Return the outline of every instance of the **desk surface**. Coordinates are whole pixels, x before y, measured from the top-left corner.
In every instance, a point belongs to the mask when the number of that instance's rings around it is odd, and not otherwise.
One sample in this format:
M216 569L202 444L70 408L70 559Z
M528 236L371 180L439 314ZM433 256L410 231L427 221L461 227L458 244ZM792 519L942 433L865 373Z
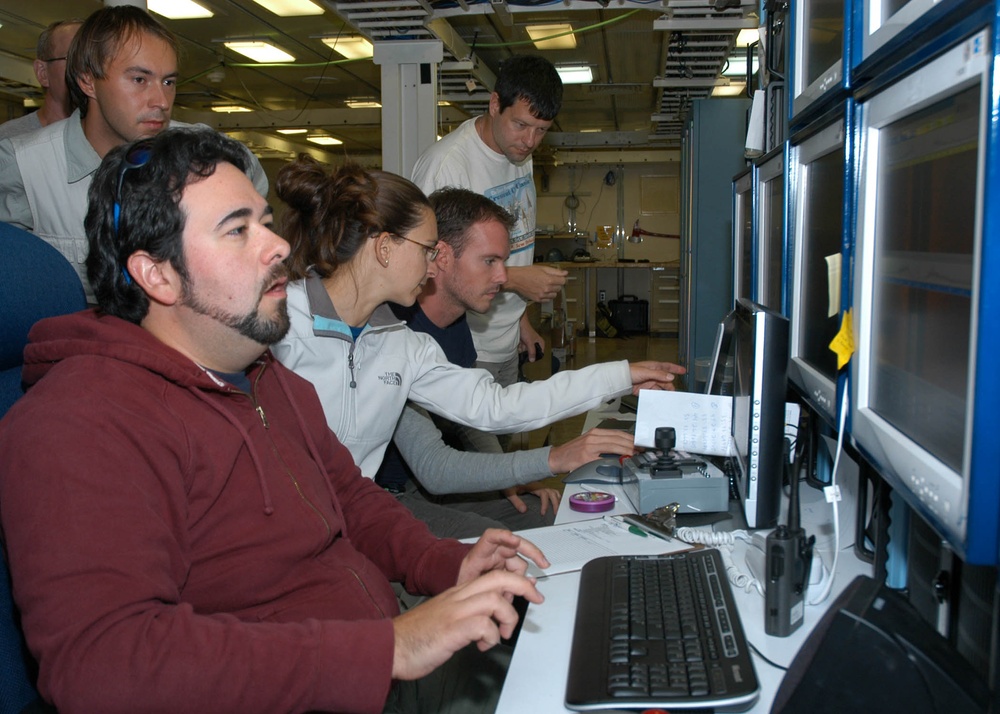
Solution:
M621 268L625 269L634 268L679 268L679 260L667 261L649 261L645 262L633 261L604 261L593 260L589 261L569 261L545 262L540 264L547 265L566 270L575 269L597 268L601 269L614 268Z
M496 712L502 714L523 714L527 712L568 712L563 705L579 584L579 571L539 579L539 589L547 600L540 605L532 605L528 608ZM856 558L848 541L853 531L842 529L842 539L833 588L826 602L805 608L804 623L795 633L783 639L764 634L764 599L754 591L750 593L733 588L733 593L747 639L760 653L772 661L787 668L813 628L839 593L859 574L872 575L871 566ZM832 510L817 491L807 488L803 494L803 524L809 533L830 532ZM755 653L754 662L762 694L750 712L768 712L785 672L769 664ZM591 514L577 513L566 507L559 510L555 522L560 523L595 517ZM749 572L745 563L746 544L738 540L732 551L733 562L744 572ZM833 560L831 539L817 544L817 551L829 568ZM615 512L628 512L628 502L618 487L601 487L619 497ZM596 411L592 420L605 419L616 405L612 405L603 413ZM563 503L570 494L581 489L580 485L567 485ZM846 501L840 505L842 509L854 507Z

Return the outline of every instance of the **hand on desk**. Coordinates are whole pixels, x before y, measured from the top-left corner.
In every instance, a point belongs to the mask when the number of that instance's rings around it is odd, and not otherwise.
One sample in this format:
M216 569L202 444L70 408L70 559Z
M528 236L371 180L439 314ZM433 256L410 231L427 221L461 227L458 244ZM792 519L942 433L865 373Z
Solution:
M507 531L491 529L486 531L463 560L455 586L394 618L394 648L392 676L396 679L411 680L425 676L449 659L453 653L474 642L481 651L489 649L513 633L518 617L511 603L515 595L523 596L531 603L540 604L544 599L535 586L535 580L524 575L528 564L517 554L522 554L543 568L551 565L535 545Z
M548 462L553 474L569 473L580 466L598 459L605 454L612 454L630 456L635 452L633 435L619 429L594 428L564 445L554 447L550 450Z
M682 366L667 362L649 361L629 363L633 386L633 394L638 395L640 389L647 389L674 390L674 375L682 375L686 373L686 369Z
M561 498L561 492L556 489L546 487L539 481L506 489L502 492L520 514L528 512L528 507L518 494L533 493L541 500L540 513L544 516L550 507L554 512L558 508Z

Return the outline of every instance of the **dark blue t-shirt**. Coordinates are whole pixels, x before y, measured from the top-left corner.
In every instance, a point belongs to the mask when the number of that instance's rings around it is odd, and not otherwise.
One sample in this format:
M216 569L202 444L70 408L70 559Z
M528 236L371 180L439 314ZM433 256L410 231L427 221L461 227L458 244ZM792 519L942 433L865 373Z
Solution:
M412 307L389 304L397 317L407 322L410 329L430 335L441 347L448 360L452 363L467 368L475 366L477 353L473 343L471 332L464 313L453 324L441 329L427 317L417 301ZM399 452L394 443L390 443L375 478L376 483L389 491L397 493L403 490L406 482L412 474Z
M412 330L428 334L440 345L449 362L464 367L469 368L474 366L478 356L472 338L471 332L464 313L452 324L444 328L440 328L429 319L417 302L411 308L392 304L391 308L396 316L405 321Z

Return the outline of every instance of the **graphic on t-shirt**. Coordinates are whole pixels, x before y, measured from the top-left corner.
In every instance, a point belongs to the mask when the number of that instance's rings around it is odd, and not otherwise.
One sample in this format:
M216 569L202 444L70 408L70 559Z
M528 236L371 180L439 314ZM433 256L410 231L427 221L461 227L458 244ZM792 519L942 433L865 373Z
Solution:
M534 245L534 188L531 176L522 176L510 182L488 189L484 192L485 196L507 210L514 218L515 224L510 234L510 246L512 254Z

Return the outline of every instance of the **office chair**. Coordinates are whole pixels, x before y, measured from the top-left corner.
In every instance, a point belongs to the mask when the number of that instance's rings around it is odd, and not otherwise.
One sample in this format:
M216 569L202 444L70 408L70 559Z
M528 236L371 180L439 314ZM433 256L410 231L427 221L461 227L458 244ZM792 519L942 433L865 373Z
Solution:
M86 299L78 275L66 259L55 249L36 236L7 224L0 223L0 249L4 253L0 265L0 418L22 394L21 370L28 333L33 324L43 318L86 309ZM4 555L0 560L0 714L51 711L40 699L34 685L35 664L28 653L20 631L18 616L13 602L9 575Z

